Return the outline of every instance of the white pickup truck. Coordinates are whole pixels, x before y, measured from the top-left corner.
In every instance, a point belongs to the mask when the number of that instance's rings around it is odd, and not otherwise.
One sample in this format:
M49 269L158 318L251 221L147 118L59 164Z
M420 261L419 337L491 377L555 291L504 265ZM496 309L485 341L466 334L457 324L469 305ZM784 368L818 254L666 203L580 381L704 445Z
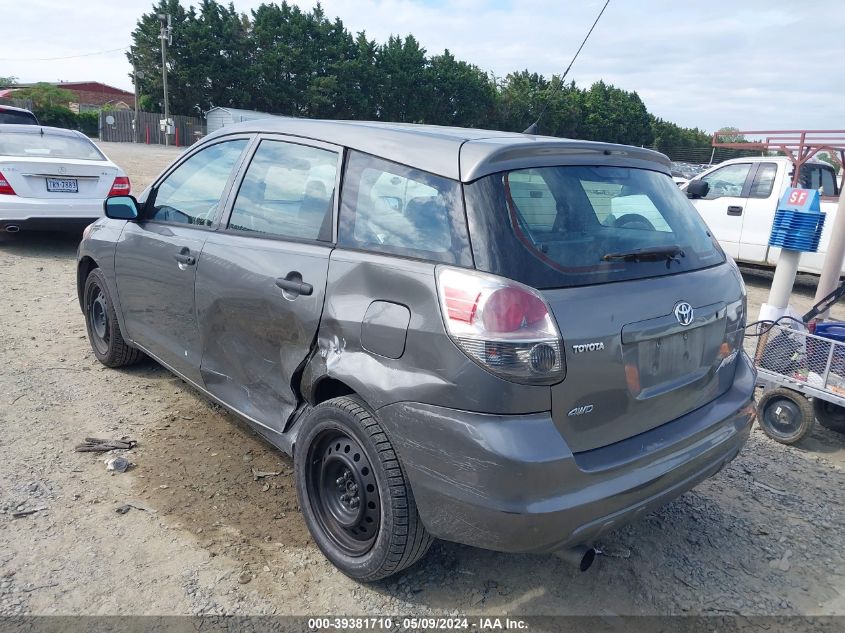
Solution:
M725 251L739 262L764 266L775 266L781 249L768 246L773 220L784 190L791 184L793 165L787 157L753 157L728 160L703 172L689 182L702 181L709 183L707 196L690 199ZM834 170L829 164L813 160L802 167L799 187L819 190L821 194L821 210L827 215L819 247L819 252L802 254L799 271L820 274L836 212L839 183Z

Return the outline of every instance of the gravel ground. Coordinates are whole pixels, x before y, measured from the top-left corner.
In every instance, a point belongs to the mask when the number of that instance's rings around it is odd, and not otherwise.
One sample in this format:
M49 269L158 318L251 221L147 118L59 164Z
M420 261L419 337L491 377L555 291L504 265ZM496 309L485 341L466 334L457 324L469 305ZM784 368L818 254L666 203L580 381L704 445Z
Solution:
M728 468L646 519L617 531L600 544L605 555L583 575L555 557L500 554L439 542L422 562L398 576L366 587L352 582L326 562L309 537L297 507L290 462L231 416L153 362L118 371L99 366L90 350L75 293L75 236L44 235L0 237L0 328L0 564L0 614L505 614L845 614L845 535L843 531L845 437L819 427L800 446L784 447L769 440L756 427L745 450ZM179 152L173 149L103 143L104 150L128 171L137 193ZM135 466L122 475L107 472L101 455L72 450L85 436L132 437L139 445L125 454ZM767 293L770 276L748 274L750 312L753 317ZM801 279L794 301L800 309L812 303L812 280ZM251 469L281 473L255 481ZM845 310L839 306L833 316L845 319ZM115 509L131 504L125 515ZM15 519L15 512L35 511Z

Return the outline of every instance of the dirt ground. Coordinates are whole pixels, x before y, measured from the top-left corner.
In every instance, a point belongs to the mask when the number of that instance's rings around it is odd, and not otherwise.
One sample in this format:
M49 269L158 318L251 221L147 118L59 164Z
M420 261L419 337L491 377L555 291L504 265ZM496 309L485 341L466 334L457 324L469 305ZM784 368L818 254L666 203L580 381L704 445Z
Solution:
M231 416L152 361L124 370L109 370L98 364L89 348L75 290L76 236L22 235L0 237L0 607L0 614L506 614L845 614L845 485L845 437L818 427L802 445L787 447L774 443L755 428L744 451L728 468L646 519L615 532L600 545L605 555L584 575L554 556L507 555L439 542L423 561L395 578L363 587L345 577L328 564L310 539L297 506L289 461ZM104 150L126 169L139 193L179 150L103 143ZM133 438L139 445L125 454L135 466L123 475L107 472L102 455L73 452L85 436ZM768 276L747 275L750 315L755 316L768 291ZM800 309L812 304L812 281L804 279L796 290L795 303ZM281 473L256 481L251 469ZM132 506L124 515L115 511L128 503ZM38 510L16 519L15 512ZM834 314L845 319L845 305Z

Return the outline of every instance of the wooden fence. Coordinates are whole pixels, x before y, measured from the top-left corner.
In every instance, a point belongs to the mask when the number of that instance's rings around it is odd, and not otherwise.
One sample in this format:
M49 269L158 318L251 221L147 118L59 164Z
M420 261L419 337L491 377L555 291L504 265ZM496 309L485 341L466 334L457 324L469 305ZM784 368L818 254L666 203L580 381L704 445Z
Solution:
M165 116L160 113L138 112L138 129L133 131L134 110L100 111L99 130L99 138L103 141L126 142L134 142L150 144L165 144L165 136L160 127L160 121ZM174 130L170 137L170 145L185 146L191 145L204 136L206 132L205 122L199 117L171 116L174 122Z

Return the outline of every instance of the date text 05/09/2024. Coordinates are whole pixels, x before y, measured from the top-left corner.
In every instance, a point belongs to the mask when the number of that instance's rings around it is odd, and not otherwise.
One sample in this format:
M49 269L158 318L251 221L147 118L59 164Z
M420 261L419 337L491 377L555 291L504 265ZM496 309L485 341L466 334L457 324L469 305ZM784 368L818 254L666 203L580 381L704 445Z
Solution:
M503 617L479 617L475 618L457 617L440 618L436 617L407 617L403 618L381 617L332 617L330 618L311 618L308 622L308 630L395 630L399 628L410 631L451 630L467 630L472 629L478 631L511 630L526 630L530 627L525 620Z

